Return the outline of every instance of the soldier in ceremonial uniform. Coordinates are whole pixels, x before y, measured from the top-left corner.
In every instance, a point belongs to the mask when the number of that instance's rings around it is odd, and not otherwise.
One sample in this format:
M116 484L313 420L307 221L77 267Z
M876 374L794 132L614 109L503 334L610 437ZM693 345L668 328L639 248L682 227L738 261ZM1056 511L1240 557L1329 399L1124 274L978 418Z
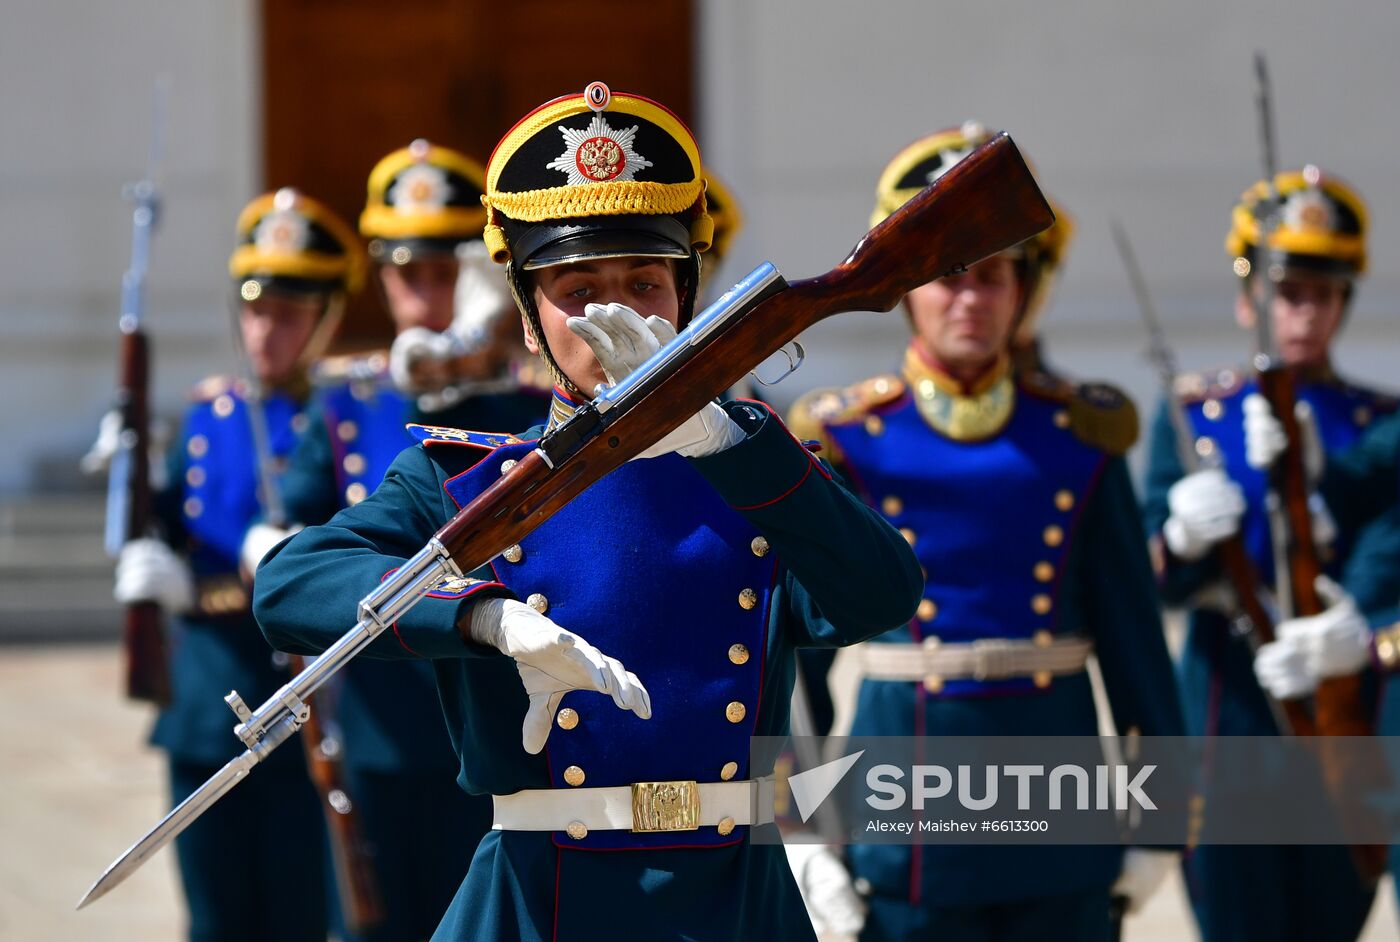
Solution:
M811 939L811 930L780 846L751 843L748 830L771 820L771 769L749 766L749 737L786 732L796 645L841 645L872 637L909 617L918 599L918 566L898 533L858 501L760 404L712 402L642 456L614 471L463 585L446 585L405 614L368 654L433 663L465 790L493 796L495 821L435 939L575 939L625 935L661 939ZM621 380L691 318L699 285L699 255L711 238L698 150L689 129L661 105L596 84L586 92L554 100L529 113L498 145L487 170L488 246L508 268L531 347L555 376L554 424L602 385ZM265 633L279 647L320 651L354 622L356 601L535 445L538 426L516 438L420 426L422 446L401 454L378 491L321 527L308 528L270 553L259 573L256 609ZM685 813L652 815L675 800Z
M1230 630L1229 606L1219 603L1223 575L1210 549L1218 542L1240 532L1263 586L1273 586L1276 577L1265 499L1267 475L1249 461L1246 427L1268 417L1268 408L1246 366L1180 376L1176 392L1186 405L1200 454L1221 457L1221 466L1184 476L1165 408L1153 429L1145 510L1165 602L1192 608L1179 677L1189 730L1195 735L1273 735L1279 731L1262 689L1293 697L1302 691L1291 642L1263 647L1256 660L1246 640ZM1343 381L1332 369L1329 353L1366 260L1366 212L1360 197L1340 180L1309 167L1279 174L1275 181L1282 203L1282 222L1270 246L1284 268L1274 294L1271 317L1279 355L1295 371L1297 399L1315 428L1324 452L1347 448L1378 417L1397 408L1390 396ZM1374 890L1360 879L1346 847L1205 846L1189 853L1185 874L1204 939L1354 939L1364 924ZM1327 572L1350 596L1328 588L1331 601L1371 612L1400 598L1400 534L1393 515L1362 528L1349 524L1339 529L1327 515L1315 515L1315 536L1324 549ZM1241 327L1253 327L1256 272L1264 270L1255 210L1268 191L1263 180L1248 190L1234 209L1226 249L1241 280L1235 311ZM1362 663L1336 664L1347 646L1346 640L1329 650L1328 672L1353 674ZM1340 637L1366 633L1364 621L1342 617ZM1277 630L1283 640L1298 631L1284 622ZM1335 620L1346 613L1338 608L1323 617Z
M437 718L438 696L428 662L396 663L359 659L343 671L336 693L336 719L341 729L350 795L360 814L384 906L383 922L358 936L365 941L422 939L431 933L465 873L477 843L490 826L490 802L463 794L455 783L457 764L447 730ZM371 172L360 229L397 336L389 357L394 377L412 386L416 368L459 353L471 358L475 380L498 377L505 366L497 333L504 314L513 307L508 288L481 242L483 167L460 153L421 140L382 159ZM322 524L344 507L358 504L377 486L400 451L417 443L404 427L410 420L471 427L521 429L541 420L548 409L548 396L538 391L499 391L461 397L431 413L423 412L417 393L425 388L402 389L382 374L323 386L313 403L309 427L287 472L284 491L289 523ZM246 557L251 568L287 531L264 526L249 533Z
M163 536L132 541L123 548L117 571L116 598L121 602L157 601L174 616L170 640L172 701L159 715L151 740L169 754L172 797L177 804L244 748L229 736L232 718L217 692L235 689L258 699L271 695L288 677L252 619L250 594L239 566L239 549L246 527L262 511L254 422L265 422L270 458L285 460L306 423L307 366L335 329L345 292L356 289L364 271L355 233L322 205L288 188L253 200L238 218L237 247L229 263L235 293L237 330L252 378L261 392L251 404L247 385L221 376L199 384L168 459L168 484L156 498ZM301 749L286 749L271 758L263 771L198 820L176 840L179 869L188 904L191 940L324 940L327 935L323 820Z
M875 377L841 390L815 390L794 405L794 430L818 438L872 506L901 531L920 559L928 581L914 620L854 651L863 673L851 735L1096 735L1096 712L1085 663L1091 651L1099 660L1119 733L1179 735L1181 722L1134 493L1123 455L1137 435L1135 408L1119 391L1103 385L1079 385L1012 365L1017 327L1033 321L1045 281L1065 242L1055 230L908 294L904 303L913 334L900 374ZM1174 853L1116 846L1013 847L856 845L849 848L850 865L870 904L862 939L1108 939L1111 890L1138 905L1170 869ZM979 125L964 125L920 139L896 156L880 178L873 222L878 223L986 138Z
M1400 736L1400 598L1392 598L1393 605L1380 604L1381 592L1371 593L1376 602L1363 613L1353 595L1341 588L1328 609L1318 615L1282 621L1276 629L1277 640L1261 648L1254 662L1258 681L1276 698L1282 699L1311 693L1323 679L1373 671L1381 689L1376 731L1379 736ZM1379 518L1393 517L1400 494L1400 411L1378 419L1355 444L1344 451L1309 457L1315 467L1324 465L1317 490L1341 532L1357 532ZM1268 470L1286 445L1284 431L1265 403L1246 415L1246 454L1251 467ZM1351 567L1388 578L1382 567L1392 555L1372 550L1367 561L1353 556ZM1388 865L1393 876L1400 873L1400 846L1391 846ZM1311 419L1304 417L1305 443L1319 441ZM1372 536L1371 542L1384 547L1386 542Z

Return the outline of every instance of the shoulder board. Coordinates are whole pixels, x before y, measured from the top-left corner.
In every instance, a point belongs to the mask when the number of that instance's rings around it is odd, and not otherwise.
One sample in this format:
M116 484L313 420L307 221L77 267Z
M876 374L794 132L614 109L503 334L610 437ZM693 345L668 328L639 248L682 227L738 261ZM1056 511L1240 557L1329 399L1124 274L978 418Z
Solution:
M310 375L314 386L329 386L352 382L380 381L388 377L388 352L383 350L324 357L311 366Z
M1076 383L1057 374L1041 369L1029 371L1016 373L1020 387L1034 395L1062 402L1070 402L1076 395Z
M480 432L444 427L415 424L407 424L406 429L415 439L425 445L463 445L492 450L507 445L520 444L523 440L509 434Z
M216 375L205 378L193 386L188 393L188 399L193 402L209 402L226 393L234 392L237 388L238 384L234 377L223 375Z
M1334 382L1347 394L1366 403L1376 413L1387 413L1395 411L1400 407L1400 398L1389 392L1360 385L1336 376Z
M1124 455L1138 439L1140 429L1137 410L1131 399L1117 387L1102 383L1081 383L1074 387L1074 395L1067 402L1071 429L1082 442L1113 455Z
M1173 389L1178 399L1185 404L1199 403L1209 399L1218 399L1227 398L1239 392L1251 375L1248 368L1235 366L1177 374L1173 382Z
M896 400L902 396L906 388L903 380L891 373L868 379L842 389L820 388L812 391L799 398L792 408L790 426L799 439L817 437L813 433L822 426L846 423Z

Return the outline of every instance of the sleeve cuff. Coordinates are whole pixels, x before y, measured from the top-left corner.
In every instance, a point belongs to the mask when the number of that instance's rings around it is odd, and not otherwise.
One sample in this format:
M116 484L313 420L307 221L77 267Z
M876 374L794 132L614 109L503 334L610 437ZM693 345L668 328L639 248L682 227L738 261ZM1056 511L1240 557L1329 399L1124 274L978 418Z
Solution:
M792 435L767 404L745 401L732 401L722 405L730 417L745 432L745 439L735 446L715 454L691 460L693 465L735 510L750 510L776 503L796 490L813 472L829 478L830 474Z
M479 599L494 597L514 598L513 594L504 584L488 579L473 578L468 580L454 580L430 592L391 626L388 632L399 646L411 655L427 659L500 656L496 649L464 640L457 626L470 617L469 612Z

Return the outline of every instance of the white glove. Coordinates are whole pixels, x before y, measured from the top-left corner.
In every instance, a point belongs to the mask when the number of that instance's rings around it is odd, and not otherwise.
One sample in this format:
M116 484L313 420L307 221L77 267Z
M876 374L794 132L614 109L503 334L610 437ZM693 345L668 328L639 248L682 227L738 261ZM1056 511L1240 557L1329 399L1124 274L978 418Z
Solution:
M194 579L186 563L164 542L153 538L143 538L127 542L122 548L117 565L114 598L123 605L144 602L155 602L168 612L177 613L191 609L194 599Z
M1256 675L1261 685L1277 700L1295 699L1313 692L1321 679L1351 675L1360 671L1369 662L1371 634L1367 621L1357 608L1353 597L1329 578L1320 575L1316 583L1317 590L1328 608L1318 615L1285 620L1276 627L1276 641L1260 647L1254 661Z
M1232 536L1238 531L1246 506L1242 489L1219 468L1191 473L1170 487L1168 494L1169 516L1163 527L1163 536L1168 547L1175 556L1188 562L1200 559L1216 544Z
M1259 470L1268 470L1287 447L1288 442L1282 424L1273 413L1267 400L1259 393L1250 393L1243 402L1246 455L1246 461L1250 466ZM1299 400L1294 407L1302 441L1304 468L1310 484L1320 479L1325 467L1325 452L1322 446L1311 406L1305 401Z
M413 375L415 368L425 361L446 361L464 352L457 337L449 332L438 333L423 327L412 327L405 330L396 337L391 347L389 361L390 378L400 390L411 392L420 391L421 384Z
M1162 884L1170 873L1179 863L1179 852L1131 847L1126 850L1120 875L1110 891L1111 897L1123 897L1127 899L1126 913L1137 913Z
M80 470L86 475L94 475L107 471L114 456L121 447L121 435L123 428L123 419L120 409L111 409L100 419L98 436L88 451L79 461ZM151 487L159 491L167 485L167 475L164 452L169 439L169 429L164 422L152 419L149 426L149 449L148 453L149 481Z
M260 522L250 527L245 536L240 549L240 561L244 571L249 574L255 574L260 563L270 550L284 539L298 531L300 527L287 529Z
M839 938L854 939L864 928L867 906L855 889L849 871L829 846L809 843L784 843L784 849L815 931L824 941Z
M610 695L618 708L632 711L643 720L651 718L650 696L637 677L614 658L607 657L581 637L566 630L530 606L515 600L493 598L480 601L473 608L469 634L475 642L492 646L514 659L530 702L522 727L522 743L526 753L537 754L544 748L559 703L570 690L590 690Z
M456 249L459 271L454 293L454 318L450 331L460 340L463 352L474 352L491 344L494 326L506 312L516 310L506 276L506 267L493 262L483 240L473 240L458 245Z
M588 344L601 365L610 385L614 385L630 374L677 335L676 328L663 318L652 316L644 319L627 305L613 303L606 305L586 304L584 317L570 317L566 322L569 329ZM636 457L651 459L674 451L687 458L698 458L728 449L744 439L744 432L718 404L710 402L684 423Z

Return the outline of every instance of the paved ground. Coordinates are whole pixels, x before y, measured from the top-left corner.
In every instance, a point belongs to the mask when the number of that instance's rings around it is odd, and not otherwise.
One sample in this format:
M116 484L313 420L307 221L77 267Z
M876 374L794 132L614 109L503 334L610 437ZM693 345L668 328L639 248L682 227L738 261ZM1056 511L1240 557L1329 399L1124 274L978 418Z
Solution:
M92 939L107 942L176 942L183 926L172 854L166 850L114 892L80 913L73 906L107 864L158 819L165 809L163 765L158 754L142 744L149 724L149 709L125 702L119 694L117 649L109 644L39 647L0 646L0 824L0 941L51 942ZM1179 881L1157 895L1145 913L1129 919L1123 937L1130 942L1173 942L1194 938ZM1394 898L1387 881L1364 938L1366 942L1400 939Z

